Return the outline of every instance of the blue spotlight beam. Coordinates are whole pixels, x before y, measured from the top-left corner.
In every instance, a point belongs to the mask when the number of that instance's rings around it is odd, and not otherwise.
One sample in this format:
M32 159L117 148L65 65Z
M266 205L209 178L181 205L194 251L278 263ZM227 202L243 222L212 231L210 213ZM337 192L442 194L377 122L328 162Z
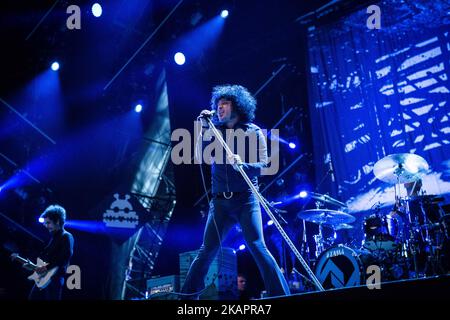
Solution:
M104 90L108 89L108 88L112 83L127 66L136 56L143 48L152 38L159 30L165 23L176 10L182 3L185 0L180 0L167 16L164 19L152 33L128 60L122 67L113 77L107 84L104 88Z
M20 173L21 172L37 183L40 184L41 184L41 181L40 181L32 175L27 171L23 169L20 169ZM2 153L0 151L0 156L5 159L5 160L16 168L18 168L19 167L17 163L16 163L8 157Z
M32 175L27 171L23 169L21 169L20 172L21 172L37 183L40 184L41 184L41 181L40 181Z
M32 238L36 239L42 243L44 243L44 241L40 238L24 227L18 223L7 216L0 212L0 217L1 217L11 224L17 228L21 230L32 237Z
M67 220L65 225L67 229L71 229L78 230L91 233L100 234L105 234L109 232L103 222L92 220Z
M41 19L31 32L28 35L25 40L27 41L34 33L37 29L42 23L54 8L56 6L59 1L60 0L56 0L52 6Z
M283 64L262 86L258 89L254 95L255 97L271 82L286 66L286 64Z
M182 35L173 45L173 51L178 53L182 53L186 57L190 57L194 59L205 53L215 45L218 39L220 34L224 27L224 19L219 16L217 16L203 23L199 26L192 30Z
M1 102L5 105L12 111L17 115L24 121L32 127L49 141L53 144L56 144L56 141L49 136L34 124L25 117L22 114L0 97L0 102Z

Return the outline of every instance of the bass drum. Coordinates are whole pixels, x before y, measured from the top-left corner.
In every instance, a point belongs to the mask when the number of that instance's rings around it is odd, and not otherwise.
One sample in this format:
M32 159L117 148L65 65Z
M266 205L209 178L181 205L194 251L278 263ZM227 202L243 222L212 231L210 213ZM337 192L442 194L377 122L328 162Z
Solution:
M348 287L358 286L365 283L366 269L369 265L377 264L375 258L369 251L363 250L355 250L343 245L339 245L328 249L321 254L318 259L315 268L315 275L325 289L330 289Z

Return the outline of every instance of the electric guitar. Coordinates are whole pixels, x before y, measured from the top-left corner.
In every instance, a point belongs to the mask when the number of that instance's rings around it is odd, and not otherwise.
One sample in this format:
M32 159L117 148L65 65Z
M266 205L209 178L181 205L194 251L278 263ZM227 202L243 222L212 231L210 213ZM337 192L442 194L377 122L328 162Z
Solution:
M34 281L36 286L40 289L43 289L49 285L53 276L57 271L59 267L55 267L45 272L41 273L36 272L35 270L40 267L47 266L48 264L38 257L36 264L32 263L29 259L25 259L21 257L18 254L14 253L10 255L13 261L17 261L23 265L21 266L25 269L34 272L29 276L27 277L29 280Z

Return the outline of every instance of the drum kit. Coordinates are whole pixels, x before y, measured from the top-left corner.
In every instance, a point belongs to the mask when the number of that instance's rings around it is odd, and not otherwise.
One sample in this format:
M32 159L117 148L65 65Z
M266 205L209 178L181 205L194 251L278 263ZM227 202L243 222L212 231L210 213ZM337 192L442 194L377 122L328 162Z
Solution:
M426 173L429 167L425 159L415 154L402 153L389 155L376 162L373 171L376 178L394 186L395 205L389 213L382 213L379 205L372 209L371 214L363 219L361 229L364 239L358 245L351 241L336 243L336 232L343 230L357 231L357 227L352 224L357 220L354 216L344 212L347 205L329 196L314 193L310 196L316 200L316 209L304 210L298 213L297 217L303 220L303 242L307 242L305 221L318 225L319 232L314 237L315 252L310 261L317 277L326 289L352 286L364 284L366 269L370 264L380 267L382 281L416 278L441 274L449 271L440 263L445 250L449 249L442 245L450 240L450 215L446 215L439 205L444 199L439 196L419 194L421 179ZM324 236L324 227L334 230L334 236L328 238ZM407 196L401 197L401 187L402 183L408 192ZM320 208L326 205L339 206L339 210Z

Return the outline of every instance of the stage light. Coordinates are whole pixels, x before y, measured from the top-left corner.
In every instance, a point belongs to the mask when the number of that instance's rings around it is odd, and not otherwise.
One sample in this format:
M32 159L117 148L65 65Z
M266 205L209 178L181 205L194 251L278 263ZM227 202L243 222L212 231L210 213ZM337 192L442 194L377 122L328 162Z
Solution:
M143 108L141 104L137 104L135 107L135 112L140 113L141 112Z
M179 65L183 65L185 63L186 59L184 54L180 52L177 52L174 56L174 61Z
M243 244L239 246L239 250L241 250L241 251L245 249L246 248L245 244Z
M38 219L39 223L44 223L44 218L41 217Z
M296 144L292 142L291 143L290 141L289 146L291 149L295 149L296 148Z
M299 197L302 198L306 198L308 195L307 191L302 191L299 193Z
M59 63L55 61L55 62L52 63L51 68L54 72L55 71L59 70L59 66L60 67Z
M96 17L100 17L102 14L102 8L100 4L98 3L96 3L92 5L92 14Z
M273 220L269 220L267 223L268 226L274 225L272 224L274 223Z
M227 10L222 10L221 13L221 17L223 18L227 18L229 14L229 11Z

